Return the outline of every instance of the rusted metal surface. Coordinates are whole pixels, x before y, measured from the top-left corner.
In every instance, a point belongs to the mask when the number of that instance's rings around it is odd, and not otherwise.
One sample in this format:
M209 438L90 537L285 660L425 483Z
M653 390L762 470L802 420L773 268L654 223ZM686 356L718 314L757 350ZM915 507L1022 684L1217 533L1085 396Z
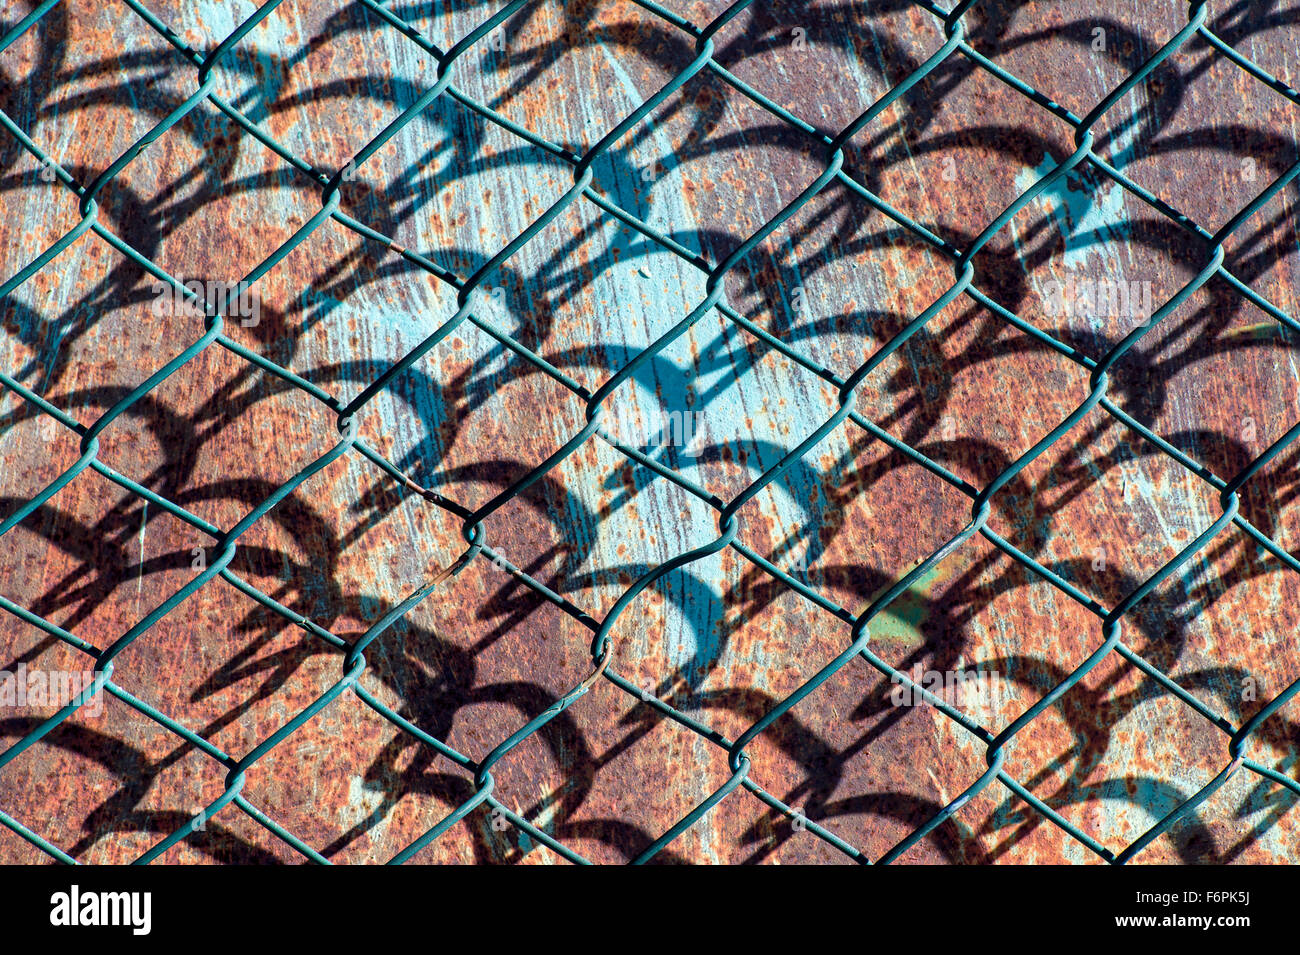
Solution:
M591 633L484 561L476 561L368 650L367 688L463 753L479 758L586 676ZM755 780L875 858L980 777L984 747L932 708L891 706L889 681L857 660L749 746ZM641 596L616 637L619 671L733 739L846 646L849 628L724 551ZM497 797L595 861L629 860L729 777L724 752L603 683L495 769ZM991 527L1110 607L1220 515L1212 489L1096 412L1002 492ZM1120 848L1223 769L1224 734L1113 656L1014 740L1006 771L1098 841ZM961 299L876 372L861 391L859 412L981 487L1087 397L1087 372ZM232 569L281 602L345 638L355 637L464 550L457 522L347 457L303 486L246 536ZM221 527L228 526L337 438L329 415L227 353L207 350L101 437L103 461ZM909 215L961 246L1073 147L1069 128L986 74L949 64L853 140L845 169ZM733 307L844 376L952 284L952 267L833 187L756 250L727 286ZM821 155L715 79L701 74L655 113L595 175L616 202L716 261L776 214L824 169ZM806 548L800 529L817 525L810 582L855 612L967 523L969 500L863 433L843 429L740 514L741 539L785 567ZM470 329L432 352L362 416L365 438L423 483L472 508L540 462L584 425L582 402ZM316 190L206 106L134 163L101 200L110 227L177 277L237 279L317 211ZM225 770L171 734L110 700L99 717L77 716L0 773L0 807L86 862L129 862L222 792ZM703 276L636 238L591 204L574 205L504 268L496 322L591 390L705 297ZM1231 475L1298 420L1294 344L1237 296L1212 282L1113 370L1112 395L1131 414L1220 475ZM436 103L344 188L344 206L372 227L463 275L482 264L571 185L570 170L449 103ZM1110 116L1098 149L1144 186L1213 232L1295 160L1295 107L1199 44L1172 59ZM335 169L430 84L436 66L400 34L354 7L290 1L242 41L220 93L309 160ZM471 794L473 781L346 695L257 764L244 793L255 805L335 862L385 861ZM338 680L340 655L218 581L200 590L121 656L116 681L233 754L248 751ZM574 149L595 141L691 60L685 40L629 2L532 5L458 68L456 85L525 126ZM1005 693L983 722L1003 728L1102 642L1097 619L977 536L893 609L872 645L899 670L989 670ZM0 57L0 106L84 182L193 91L193 71L123 7L76 0ZM2 540L0 594L103 647L192 577L194 532L88 472ZM87 423L203 332L202 319L154 312L149 276L87 236L1 305L3 368ZM711 510L594 441L488 524L499 552L599 618L639 574L716 535ZM260 323L230 334L322 386L353 395L456 310L453 291L330 224L259 283ZM1299 675L1297 577L1231 529L1130 616L1128 644L1239 725ZM1132 328L1132 315L1059 315L1043 289L1071 278L1146 283L1159 305L1201 268L1201 246L1107 182L1051 191L1015 219L979 258L986 293L1095 358ZM943 42L932 17L906 4L770 4L745 13L715 38L720 64L820 129L836 132ZM693 479L726 500L833 414L834 389L711 316L671 349L637 404L706 401L707 453L690 463ZM1081 116L1186 22L1184 4L980 3L972 44ZM1138 861L1294 862L1300 831L1286 791L1240 773ZM1096 857L996 784L904 857L905 862L1084 862ZM840 862L840 855L738 791L670 846L664 861ZM76 221L76 206L7 141L0 145L0 278L14 274ZM70 435L47 437L10 395L0 407L0 511L7 516L77 458ZM1299 312L1293 187L1260 212L1227 261L1283 311ZM295 861L296 853L239 813L226 812L163 857L166 862ZM553 862L558 857L479 814L430 845L419 861ZM1227 31L1256 62L1294 85L1297 7L1273 7ZM1293 551L1294 453L1252 481L1241 513ZM194 46L210 49L254 6L159 1L150 7ZM0 618L0 667L79 668L76 655L11 617ZM1249 756L1294 777L1299 743L1294 701L1263 725ZM458 4L402 11L445 48L496 8ZM0 862L37 861L41 853L0 829ZM0 715L10 741L54 710ZM724 5L671 3L680 14L705 23Z

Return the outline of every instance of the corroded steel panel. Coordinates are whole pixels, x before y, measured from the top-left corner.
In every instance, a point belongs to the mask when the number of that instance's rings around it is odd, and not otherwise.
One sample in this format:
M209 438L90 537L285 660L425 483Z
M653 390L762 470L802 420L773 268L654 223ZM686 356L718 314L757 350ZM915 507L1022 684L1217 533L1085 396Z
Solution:
M726 749L853 644L852 618L913 574L867 628L876 660L908 676L976 674L953 702L986 737L928 705L899 705L902 687L859 655L746 744L747 776L791 813L738 786L654 856L664 862L836 862L882 858L982 778L989 743L1107 642L1103 619L1225 515L1221 488L1297 424L1297 245L1290 181L1229 235L1217 234L1295 163L1295 11L1205 12L1207 29L1279 82L1270 86L1195 33L1091 126L1093 154L1132 186L1083 161L984 238L986 226L1076 152L1078 122L1189 24L1186 3L977 3L962 19L965 43L841 145L842 174L812 195L838 134L945 45L944 23L924 3L755 3L719 26L704 67L693 34L729 9L723 3L531 2L463 50L449 69L454 92L547 141L539 146L445 93L359 164L350 159L438 82L437 57L506 4L395 5L406 36L373 5L284 2L215 62L209 90L300 164L261 143L211 101L199 101L97 195L99 226L179 281L238 281L306 227L335 190L339 209L252 285L254 309L225 316L227 346L205 346L99 432L95 461L225 533L341 441L337 410L248 358L255 354L348 404L458 313L457 284L475 275L478 309L354 412L355 436L407 477L399 481L351 445L240 535L228 572L296 616L293 620L216 575L114 656L113 684L238 762L356 669L345 648L372 634L356 684L375 702L466 758L460 765L347 689L247 766L238 799L331 862L385 862L485 789L473 767L548 707L565 708L492 765L491 797L412 855L419 862L561 862L508 812L593 862L630 861L737 777ZM1119 618L1121 645L1189 693L1205 713L1113 651L1006 743L1000 769L1056 815L1055 821L995 779L899 857L903 862L1091 862L1122 851L1230 768L1226 781L1134 857L1135 862L1296 861L1297 703L1280 706L1232 753L1228 738L1297 680L1297 570L1231 522ZM181 863L301 861L303 853L228 798L231 766L117 697L99 698L0 767L0 811L77 860L125 863L190 827L159 859ZM0 110L82 188L200 88L198 62L253 14L253 4L149 2L173 44L124 4L63 0L0 54ZM89 467L0 537L0 598L104 651L212 565L221 539ZM205 317L182 309L145 267L90 230L0 301L0 371L88 428L206 334ZM591 682L593 629L642 575L720 537L719 511L835 415L847 380L958 281L957 254L985 238L970 264L984 301L960 293L855 384L855 414L945 470L947 479L850 419L735 512L735 540L818 594L818 604L732 546L668 572L622 610L607 640L609 672ZM9 280L84 218L77 194L0 130L0 283ZM630 376L606 402L606 425L703 493L693 494L594 436L482 520L479 551L462 567L464 518L525 478L587 426L587 399L712 293L706 274L795 202L796 211L717 280L726 298ZM82 439L10 388L0 405L0 522L78 463ZM1295 451L1284 449L1241 487L1234 512L1284 555L1294 550ZM1107 393L991 496L985 528L928 564L980 511L972 499L1090 400L1094 366L1191 282L1197 286L1107 368ZM0 612L0 670L80 673L93 658L13 614ZM660 89L699 69L590 164L590 193L567 201L580 157ZM15 705L0 713L1 747L27 739L58 706ZM0 827L0 862L48 860L30 840ZM563 208L498 267L476 274L559 202ZM658 244L600 204L620 208L670 241ZM2 34L35 8L25 0L0 15ZM1221 239L1224 273L1198 281ZM891 219L845 179L925 230ZM544 358L551 375L502 341Z

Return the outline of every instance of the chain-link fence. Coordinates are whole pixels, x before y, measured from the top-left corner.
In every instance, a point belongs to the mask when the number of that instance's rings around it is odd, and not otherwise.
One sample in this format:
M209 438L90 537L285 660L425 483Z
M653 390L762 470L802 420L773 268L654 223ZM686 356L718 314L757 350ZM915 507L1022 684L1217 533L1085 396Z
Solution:
M444 49L381 0L358 0L358 5L436 64L436 77L339 169L322 169L272 136L269 123L219 94L216 70L284 1L269 0L210 49L196 49L139 0L121 0L121 15L147 23L195 73L193 94L94 175L75 176L4 112L0 122L79 212L76 225L0 287L6 299L89 233L204 314L205 334L191 341L160 341L166 357L104 413L84 422L12 374L0 379L24 403L21 418L43 416L77 436L81 456L55 480L3 515L0 535L9 534L90 471L204 536L188 581L122 633L105 640L74 632L1 595L0 604L11 615L87 656L95 677L71 702L12 742L0 757L0 772L102 693L160 726L225 769L224 791L138 856L151 862L221 815L242 812L310 861L327 862L325 855L245 797L247 773L313 719L349 695L377 713L412 744L473 777L472 792L392 858L407 861L468 818L486 817L577 863L586 859L545 825L498 798L492 770L605 682L705 742L727 766L726 779L680 818L664 820L635 861L652 860L726 800L754 799L855 862L891 862L909 851L989 787L1002 787L1106 862L1134 859L1240 772L1300 794L1297 780L1247 754L1253 735L1300 691L1292 681L1243 721L1225 716L1125 642L1125 623L1154 592L1222 537L1239 534L1294 572L1300 563L1238 508L1242 489L1300 436L1298 423L1233 474L1217 474L1122 407L1107 393L1115 365L1209 282L1227 286L1290 334L1300 324L1225 266L1225 244L1300 174L1296 161L1214 231L1202 227L1129 177L1122 163L1098 153L1096 131L1102 119L1180 50L1197 43L1296 105L1300 95L1212 31L1206 2L1191 3L1185 24L1082 116L981 53L966 31L980 0L964 0L951 9L915 1L942 40L926 59L840 129L825 132L719 65L714 38L754 3L740 0L702 26L649 0L636 0L642 11L675 30L692 52L689 64L583 150L562 146L456 88L457 63L529 3L511 0ZM469 757L365 685L368 649L414 609L444 592L451 579L487 561L590 632L590 664L568 691L533 712L480 758ZM827 819L814 819L759 784L750 753L755 739L817 697L820 689L855 660L863 660L893 684L915 692L983 748L986 764L978 778L888 849L870 858ZM620 634L638 597L689 565L725 551L807 603L850 638L840 651L730 737L620 666ZM1098 358L1041 328L982 290L981 253L1022 211L1085 171L1118 186L1200 245L1200 271ZM1150 453L1160 452L1213 490L1222 511L1172 558L1106 606L1051 561L1028 552L989 526L998 496L1085 417L1104 411ZM337 418L337 439L234 523L219 526L100 459L100 438L198 356L218 348L309 397ZM1007 722L983 725L959 704L877 652L872 633L941 562L980 537L1095 617L1099 628L1086 659L1061 669L1053 686ZM1222 731L1222 770L1124 846L1109 846L1006 770L1006 748L1099 666L1118 657L1140 671L1156 693L1169 694ZM242 538L288 498L344 459L362 459L401 495L412 495L458 521L465 545L460 556L384 612L360 636L340 636L231 570ZM980 487L915 443L900 439L857 408L862 385L954 302L968 301L1086 372L1087 388L1071 398L1075 408ZM171 274L100 221L100 195L147 149L155 148L202 103L213 107L319 193L319 209L238 282L204 289ZM962 529L859 607L844 608L804 575L744 542L738 531L742 509L843 430L858 431L970 499L969 520ZM952 270L948 287L847 375L839 375L728 302L727 280L759 246L831 189L847 191L863 216L880 214ZM1025 110L1043 111L1072 128L1074 151L1045 168L970 241L953 242L896 207L852 175L845 161L849 140L911 104L919 84L959 59L1018 94ZM821 172L791 201L717 261L616 203L601 176L622 139L647 124L656 110L703 74L725 84L820 157ZM420 362L470 327L490 337L502 351L577 396L586 420L559 448L476 507L463 506L378 450L358 423L366 409ZM594 388L584 387L527 334L508 334L491 319L491 297L500 270L572 207L586 203L704 277L704 296ZM722 497L628 435L617 410L637 376L699 325L719 319L752 347L775 353L835 389L839 408L731 496ZM344 208L345 187L400 133L429 110L444 108L472 112L572 172L563 193L474 270L458 275ZM228 334L261 281L330 222L454 290L457 309L418 344L352 392L332 392ZM227 752L186 722L119 684L118 657L203 588L223 581L341 659L341 670L327 690L247 751ZM713 510L713 539L643 569L603 614L595 614L492 546L486 523L596 440L614 447L638 473L670 483ZM77 861L33 823L0 810L3 825L58 861ZM0 53L36 28L61 0L45 0L7 29ZM670 765L655 786L679 784ZM609 322L620 321L617 299L608 303Z

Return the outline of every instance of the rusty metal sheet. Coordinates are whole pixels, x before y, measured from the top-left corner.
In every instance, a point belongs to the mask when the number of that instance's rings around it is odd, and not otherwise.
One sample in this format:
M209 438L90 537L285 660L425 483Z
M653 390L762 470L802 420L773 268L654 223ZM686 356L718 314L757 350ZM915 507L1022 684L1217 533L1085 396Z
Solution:
M480 268L573 186L572 166L443 96L342 183L341 208L389 241L378 243L329 220L257 283L257 323L227 322L230 339L348 401L457 311L456 289L401 257L407 248L463 278ZM723 260L826 169L825 143L944 44L941 23L918 3L773 3L749 7L714 36L714 61L817 130L799 133L704 69L592 166L595 191L713 264ZM895 706L895 684L858 657L747 745L752 780L799 814L792 820L740 788L656 856L665 862L843 862L847 856L800 824L806 818L876 860L981 778L987 745L932 706ZM412 723L476 761L579 684L591 670L591 630L481 556L402 617L369 646L361 685ZM611 665L627 680L733 741L849 646L851 626L728 549L662 578L618 618ZM997 493L987 526L1103 607L1114 607L1222 515L1218 490L1097 407ZM1095 361L1200 272L1207 244L1097 172L1082 170L1033 199L975 258L979 286L994 302ZM604 680L493 767L495 799L589 860L627 862L733 777L724 748ZM1089 370L964 295L943 310L862 382L856 411L978 489L987 485L1089 397ZM1080 831L1117 853L1232 763L1224 731L1114 653L1008 744L1003 770ZM353 642L466 550L459 520L350 452L304 483L243 536L229 570L315 625ZM818 365L846 378L954 284L953 263L840 184L829 185L725 277L729 306ZM99 436L99 461L220 528L228 528L339 440L333 413L231 351L208 347ZM737 514L737 539L856 614L971 521L971 498L855 425L845 423ZM845 144L844 173L958 249L1076 148L1070 124L956 54ZM584 199L569 206L488 278L488 320L591 392L706 298L705 274ZM586 425L583 400L467 322L358 413L358 434L418 483L472 511L524 476ZM1100 617L978 534L948 554L871 624L871 651L904 674L975 672L993 692L963 704L996 735L1104 642ZM100 222L174 277L236 281L319 211L321 188L205 102L125 168L100 195ZM1108 372L1117 407L1221 478L1231 477L1296 424L1295 337L1218 278L1195 292ZM436 60L363 5L284 2L216 68L214 91L305 162L334 171L437 81ZM74 716L0 770L0 809L79 860L119 863L141 856L226 790L226 766L112 697ZM1097 154L1212 234L1295 162L1296 105L1195 38L1108 112L1095 129ZM561 147L581 154L693 61L696 44L684 31L628 0L528 4L455 62L455 88ZM475 793L474 776L345 693L250 767L242 797L331 862L387 861ZM216 578L162 619L115 660L116 684L236 758L255 748L342 678L344 653ZM91 470L0 538L0 596L104 649L187 583L210 556L211 538ZM88 426L204 333L204 318L159 306L152 275L89 233L0 303L0 369ZM0 108L84 185L196 89L196 68L124 5L64 0L0 57ZM483 525L493 549L599 621L642 573L718 536L716 509L594 438ZM1123 618L1123 642L1236 727L1298 679L1296 573L1231 525ZM712 311L619 393L631 421L687 410L699 441L665 459L720 501L732 499L837 411L837 387ZM1187 24L1186 4L980 3L966 18L970 47L1081 117ZM1242 770L1135 858L1139 862L1295 862L1298 830L1292 791ZM1094 862L1097 853L996 782L901 856L904 862ZM7 280L78 222L77 201L6 134L0 136L0 281ZM0 520L78 460L78 440L9 391L0 404ZM1226 242L1225 265L1282 312L1298 314L1294 186L1287 187ZM230 805L161 856L169 863L300 862L294 848ZM419 862L556 863L561 855L480 809L415 855ZM1212 10L1207 23L1266 71L1295 84L1296 7L1253 15ZM1294 551L1294 451L1265 466L1241 494L1240 513L1285 551ZM12 615L0 613L0 670L78 671L87 657ZM160 0L147 6L195 50L212 50L255 6ZM392 8L445 50L502 6L469 3ZM1295 779L1298 739L1294 701L1262 723L1243 755ZM20 706L0 714L1 746L23 738L58 707ZM49 858L14 832L0 828L0 862ZM702 26L727 5L675 0L666 7ZM1100 308L1097 286L1135 290L1125 307ZM0 15L3 33L32 8L25 0Z

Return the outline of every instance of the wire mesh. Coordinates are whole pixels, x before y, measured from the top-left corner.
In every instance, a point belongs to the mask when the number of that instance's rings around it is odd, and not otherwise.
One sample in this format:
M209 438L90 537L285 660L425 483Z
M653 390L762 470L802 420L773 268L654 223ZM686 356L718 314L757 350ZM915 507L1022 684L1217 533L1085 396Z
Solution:
M569 861L585 862L584 856L495 797L493 768L603 680L715 747L729 769L724 783L656 837L634 861L652 860L725 799L752 796L857 863L895 861L995 782L1108 863L1131 861L1243 769L1300 795L1300 782L1245 755L1252 734L1300 691L1293 682L1239 726L1211 708L1122 640L1125 617L1221 533L1243 534L1294 572L1300 563L1238 511L1241 489L1300 436L1298 423L1235 474L1222 478L1131 416L1108 396L1109 372L1126 353L1213 278L1222 281L1284 328L1300 333L1300 324L1225 268L1224 243L1300 174L1298 161L1213 233L1188 219L1094 151L1096 126L1110 110L1194 37L1295 105L1300 96L1207 28L1205 0L1189 4L1185 26L1082 117L985 57L967 40L966 21L980 0L963 0L950 9L915 1L942 31L943 42L926 60L834 135L824 134L715 62L714 36L754 3L738 0L702 27L649 0L636 0L639 7L679 32L695 51L690 63L582 153L559 146L453 86L456 62L528 2L511 0L444 51L381 0L357 0L368 11L437 63L437 79L338 170L325 170L298 156L216 91L215 71L242 40L283 3L269 0L211 50L194 49L138 0L122 0L121 7L161 36L196 73L193 93L86 184L78 180L1 111L0 124L77 201L78 223L0 288L7 297L89 232L203 311L206 329L94 421L81 422L9 374L0 374L4 386L80 440L77 463L0 522L2 537L89 469L208 537L213 558L183 586L107 646L98 645L1 596L0 607L93 660L95 684L0 754L0 771L103 691L207 755L226 771L224 793L201 809L200 822L230 811L242 812L311 862L330 860L244 798L246 775L255 764L345 694L351 694L421 746L473 774L473 794L392 858L405 862L473 813L492 813ZM471 759L398 712L362 685L368 646L475 561L491 561L591 632L590 671L551 705L529 718L481 759ZM755 782L747 747L856 658L917 693L985 748L986 767L975 782L874 860L819 821L809 819ZM675 570L726 549L848 628L850 639L838 655L733 739L653 695L619 670L618 624L639 595ZM1197 477L1217 493L1222 513L1171 560L1109 608L987 526L994 497L1095 408ZM1038 196L1088 166L1204 245L1201 271L1096 361L999 304L980 289L979 252ZM871 623L946 558L978 535L1097 618L1101 638L1089 656L1005 727L986 727L876 654L871 644ZM1089 389L1072 411L986 485L978 488L855 410L855 395L867 378L954 301L967 298L1088 372ZM99 459L99 437L184 366L210 348L222 349L312 398L337 418L337 441L233 525L220 528ZM1006 746L1112 654L1122 658L1223 732L1224 767L1212 780L1116 852L1043 801L1004 769ZM296 490L345 456L359 456L395 485L458 519L465 543L464 553L354 639L341 637L263 592L229 569L242 536ZM96 197L143 152L206 101L320 192L320 210L217 301L196 293L101 223ZM738 539L738 512L838 430L856 428L929 472L971 500L969 523L863 608L849 611ZM724 282L751 252L833 184L906 230L952 266L951 286L847 377L837 375L728 304ZM1073 129L1074 151L1039 177L967 244L954 245L881 198L845 172L845 146L950 58L963 58ZM711 261L612 202L593 171L614 146L696 76L707 71L823 153L823 170L797 197L722 260ZM610 432L608 417L621 389L649 362L713 313L838 390L839 409L728 501ZM468 322L584 402L586 424L527 474L472 510L419 483L365 441L357 416L385 389ZM537 351L493 325L480 305L494 273L575 203L589 203L703 275L706 297L593 391L581 386ZM423 112L448 99L570 167L573 180L562 196L470 275L458 276L350 215L341 205L342 185ZM458 310L419 344L353 395L335 395L225 334L235 295L263 279L329 219L454 289ZM328 690L246 753L230 753L113 681L116 657L191 596L218 578L341 655L341 674ZM716 511L716 537L657 565L635 580L599 620L510 561L487 541L485 521L554 471L593 437L609 443L633 464L682 489ZM0 808L0 823L60 862L76 862L67 852ZM61 0L44 0L0 39L0 53L33 29ZM186 823L141 854L139 862L156 860L193 831Z

